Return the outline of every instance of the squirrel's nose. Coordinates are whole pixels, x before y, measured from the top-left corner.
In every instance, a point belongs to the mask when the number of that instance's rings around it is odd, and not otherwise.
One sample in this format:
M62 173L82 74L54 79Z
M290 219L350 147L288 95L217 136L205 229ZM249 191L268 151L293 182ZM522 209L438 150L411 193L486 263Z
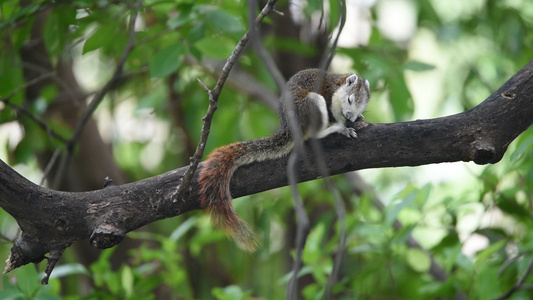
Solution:
M352 122L354 122L356 118L355 119L355 115L351 112L346 112L345 114L345 118L351 121Z

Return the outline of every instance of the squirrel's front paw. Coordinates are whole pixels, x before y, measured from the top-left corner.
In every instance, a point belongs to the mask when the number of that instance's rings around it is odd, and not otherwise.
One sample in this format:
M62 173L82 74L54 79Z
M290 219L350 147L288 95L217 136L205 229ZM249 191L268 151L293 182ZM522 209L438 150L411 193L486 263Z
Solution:
M350 138L357 138L357 134L355 129L350 127L347 127L343 133L346 136Z

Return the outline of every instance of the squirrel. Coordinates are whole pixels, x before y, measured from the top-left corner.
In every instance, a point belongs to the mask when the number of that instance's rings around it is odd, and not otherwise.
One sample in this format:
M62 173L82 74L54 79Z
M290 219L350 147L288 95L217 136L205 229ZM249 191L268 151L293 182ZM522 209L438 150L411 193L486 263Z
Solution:
M259 244L259 240L246 224L234 211L230 191L230 181L234 172L238 167L260 161L278 158L289 154L294 147L289 121L288 109L287 104L293 105L295 117L305 140L310 137L321 138L333 133L340 133L349 138L357 138L355 128L346 127L344 122L348 120L352 122L362 119L362 112L366 109L370 96L368 80L353 74L340 74L328 73L319 69L308 69L299 72L290 78L285 87L279 101L279 112L280 128L273 135L248 141L234 143L215 149L204 163L200 171L198 179L199 188L198 193L201 207L207 209L216 228L225 231L236 243L249 252L255 251Z

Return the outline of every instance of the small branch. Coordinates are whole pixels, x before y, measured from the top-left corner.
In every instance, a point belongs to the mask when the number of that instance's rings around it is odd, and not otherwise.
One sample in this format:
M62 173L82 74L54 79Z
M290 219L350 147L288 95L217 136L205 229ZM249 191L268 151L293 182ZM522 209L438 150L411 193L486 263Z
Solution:
M10 100L13 96L22 91L42 81L52 77L56 76L55 72L47 72L31 80L22 86L14 90L6 97L0 100L4 104L12 107L19 112L27 116L36 123L50 136L59 140L65 144L68 140L50 128L47 123L27 109L14 103Z
M303 137L300 127L296 120L297 120L294 103L291 99L286 99L283 104L286 112L292 138L294 142L294 147L289 157L287 165L287 179L290 187L296 214L296 226L295 255L291 271L291 277L288 283L287 288L286 298L290 300L297 299L298 287L298 274L302 265L302 256L305 245L310 229L310 221L308 217L297 188L298 178L297 166L302 157L305 152Z
M259 100L269 107L273 111L277 111L278 107L278 95L273 92L263 84L258 81L246 71L238 68L233 68L231 74L228 78L227 83L235 89L247 95L248 97ZM211 75L215 76L215 69L219 69L222 68L223 64L213 60L204 59L201 63L191 56L186 56L186 60L189 64L194 65L199 67Z
M493 300L500 300L507 299L514 293L521 288L525 280L526 280L530 273L533 267L533 255L532 255L526 269L522 275L516 283L510 290L496 298Z
M341 13L339 23L339 29L335 38L329 50L329 54L323 63L322 69L327 70L332 61L335 54L335 51L337 46L338 40L343 29L346 21L346 4L345 0L339 0L340 11Z
M256 52L270 74L276 84L278 90L280 93L286 84L286 80L277 66L272 57L266 50L263 44L260 31L258 27L253 22L253 16L255 13L257 5L257 0L248 0L248 12L250 28L255 30L255 32L252 36L252 44Z
M47 265L45 271L45 275L43 279L41 280L41 284L45 285L48 284L49 279L52 271L57 263L61 257L61 256L64 251L64 249L59 249L61 250L51 251L49 257L46 259L48 260Z
M250 37L253 33L254 29L250 28L240 40L225 64L214 89L210 91L204 84L204 89L208 90L209 100L209 106L206 114L203 118L204 124L202 127L200 140L193 156L190 160L189 168L186 173L176 191L172 196L173 201L176 202L183 197L185 192L189 187L194 174L203 155L209 134L213 116L217 108L219 95L224 84L232 68ZM271 12L277 0L269 0L255 21L256 24L259 24L267 14Z
M286 297L288 299L297 299L298 287L298 274L302 265L302 255L310 229L310 222L298 191L297 184L298 182L296 173L297 165L299 159L304 150L302 142L301 145L295 147L289 158L287 168L287 174L288 182L291 188L291 192L294 204L294 208L296 213L296 223L295 255L291 271L291 277L288 283Z
M43 185L49 173L51 172L52 168L55 164L61 152L62 147L57 147L54 151L44 170L41 178L40 185Z
M329 172L325 163L323 152L323 150L318 141L312 141L314 152L320 159L316 158L320 162L319 167L325 179L325 183L334 199L335 212L340 226L339 235L338 251L335 257L333 269L326 285L324 299L331 299L333 296L333 287L337 282L341 269L346 249L346 240L347 240L345 208L344 204L339 193L335 188L329 176ZM322 67L325 71L328 69L334 56L340 34L342 33L346 20L346 5L345 0L339 0L340 10L341 13L339 23L339 29L331 47L329 50L329 55Z

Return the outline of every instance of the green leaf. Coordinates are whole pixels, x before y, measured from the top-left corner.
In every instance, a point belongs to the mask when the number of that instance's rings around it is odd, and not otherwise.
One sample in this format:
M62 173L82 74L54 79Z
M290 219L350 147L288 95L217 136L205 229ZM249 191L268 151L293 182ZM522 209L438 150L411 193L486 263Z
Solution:
M329 4L330 10L328 15L329 15L330 24L334 24L336 28L338 23L339 24L340 16L340 2L336 0L329 0Z
M134 278L132 270L129 266L124 266L121 273L121 280L122 286L126 293L126 298L130 298L133 294L134 290Z
M307 238L302 256L302 260L307 264L312 265L318 263L318 260L320 260L324 251L324 237L326 229L324 223L320 222L317 226L313 227Z
M232 33L237 33L242 32L245 30L241 20L237 17L222 10L218 7L204 6L199 6L199 11L203 14L205 14L205 18L208 25L214 30L218 32L220 31Z
M401 121L407 119L411 117L414 111L414 104L410 93L408 89L403 75L399 75L397 76L391 76L388 78L389 82L390 91L389 95L396 121Z
M479 267L483 265L486 261L499 251L506 245L507 241L505 240L501 240L491 245L485 249L477 253L476 258L476 266Z
M150 63L150 74L152 77L161 78L169 75L177 70L181 64L181 56L186 53L187 50L185 45L181 43L177 43L167 47L158 52L152 59Z
M51 278L59 278L71 275L76 275L80 274L89 275L89 271L82 265L78 263L75 263L71 264L61 265L54 268L54 270L51 275ZM44 276L44 273L40 275Z
M498 296L503 292L500 285L501 280L497 266L484 265L481 269L476 277L476 291L478 295L477 299L492 299Z
M58 57L65 48L67 42L68 36L71 30L71 25L76 23L75 15L76 17L76 11L69 9L64 9L59 7L55 7L46 19L43 32L45 44L48 51L54 56Z
M32 298L36 294L40 287L40 279L34 265L33 264L29 264L20 268L20 269L17 273L17 278L18 282L17 285L20 291L28 298Z
M41 294L36 295L35 300L59 300L64 299L59 296L47 293L42 293L44 294L39 293Z
M97 287L102 287L106 283L106 279L107 275L111 268L109 259L113 252L115 251L116 247L114 248L110 248L102 251L97 261L90 266L90 270L94 273L93 278L94 282Z
M233 41L225 37L221 36L213 36L215 37L205 38L196 43L195 46L205 55L214 58L224 59L229 57L233 51L235 45Z
M429 257L427 253L420 249L414 248L412 248L407 250L406 259L407 262L410 267L416 271L422 273L424 273L428 271L430 267L431 262Z
M7 51L2 51L5 53L0 53L0 97L5 97L9 95L16 89L24 84L21 69L13 65L13 59L20 59L17 55L13 56ZM11 101L16 104L21 104L24 93L18 93L11 97Z
M195 225L196 219L195 217L190 217L173 231L171 235L170 234L169 239L173 241L177 241L189 230Z
M2 283L2 290L0 290L0 299L16 300L21 299L21 300L26 298L24 294L20 291L16 285L10 281L10 276L4 275L3 274Z
M24 136L15 148L14 153L14 158L16 163L27 163L31 159L35 157L35 152L41 151L46 149L48 145L49 140L46 134L43 134L43 129L31 120L25 120L27 121L24 127L25 128L25 132Z
M405 70L418 71L427 71L435 69L435 66L433 65L428 64L418 61L416 61L412 60L414 61L409 61L405 63L404 68Z
M87 52L93 51L105 46L109 46L113 42L115 38L116 29L116 25L110 24L106 24L97 28L94 32L86 41L83 46L82 54L89 53Z
M386 223L391 226L397 217L400 211L405 208L410 207L416 208L416 206L421 206L427 199L429 195L430 186L426 185L423 189L417 189L410 185L408 185L403 191L399 193L398 197L399 199L387 205L386 210Z
M188 34L186 34L187 41L191 43L194 43L204 38L205 34L205 23L203 22L196 22L188 32Z
M0 291L0 299L9 300L18 300L27 299L23 293L18 290L14 289L5 289Z
M241 300L249 299L249 298L252 294L252 292L244 292L239 286L233 285L229 285L228 287L222 288L217 287L212 290L212 293L215 298L219 300Z
M29 3L23 7L12 16L10 22L15 22L20 18L29 16L33 14L38 11L42 4L43 3ZM3 13L7 13L6 12L3 6L2 9Z
M167 26L172 29L174 29L178 28L182 26L191 20L191 13L193 6L191 3L185 3L185 4L179 6L179 15L175 17L168 20L167 22Z

